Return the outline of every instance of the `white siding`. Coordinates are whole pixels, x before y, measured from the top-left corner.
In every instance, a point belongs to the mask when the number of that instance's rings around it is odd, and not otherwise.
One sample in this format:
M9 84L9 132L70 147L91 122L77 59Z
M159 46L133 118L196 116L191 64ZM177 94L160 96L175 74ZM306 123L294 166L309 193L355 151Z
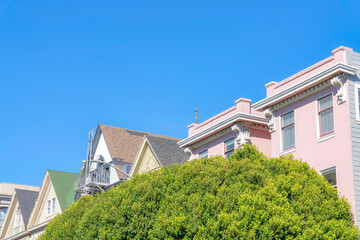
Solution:
M111 156L109 151L102 133L101 134L101 135L95 151L95 156L98 155L102 155L104 158L106 163L107 162L111 162L112 160ZM120 180L114 168L110 167L110 184L112 184Z
M56 194L52 184L50 184L49 187L48 192L47 192L43 202L42 203L39 214L38 218L36 221L35 225L40 224L55 217L55 215L62 212L57 198L56 198ZM50 215L47 214L47 201L55 197L56 199L55 204L55 213Z

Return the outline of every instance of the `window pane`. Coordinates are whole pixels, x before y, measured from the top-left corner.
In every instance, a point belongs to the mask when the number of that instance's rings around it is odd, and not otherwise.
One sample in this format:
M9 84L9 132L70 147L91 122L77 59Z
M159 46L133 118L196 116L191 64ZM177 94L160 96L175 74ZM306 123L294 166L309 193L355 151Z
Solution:
M52 213L56 212L55 211L55 202L56 198L53 198L52 201Z
M225 142L225 152L229 151L233 149L234 149L234 139L231 139Z
M0 208L0 228L1 230L1 226L2 226L6 216L7 208Z
M330 95L328 96L323 98L319 100L319 110L320 112L323 111L323 110L333 106L332 101L332 95Z
M333 169L324 171L323 173L322 171L322 174L327 181L333 186L336 186L337 184L336 174L336 170L334 167Z
M229 158L234 151L234 150L227 152L225 155L226 158Z
M50 209L51 205L50 207L51 202L49 199L47 202L47 213L50 214L50 211L51 207Z
M292 125L283 129L284 145L284 149L287 149L295 146L295 132L294 125Z
M199 157L202 158L207 158L208 156L208 150L206 150L204 151L200 153L199 152Z
M332 108L328 110L321 113L320 116L320 122L321 126L320 128L321 132L321 136L325 135L326 134L334 131L333 111L333 110Z
M290 124L294 123L294 113L292 112L290 113L289 113L285 115L282 116L282 127L286 126Z

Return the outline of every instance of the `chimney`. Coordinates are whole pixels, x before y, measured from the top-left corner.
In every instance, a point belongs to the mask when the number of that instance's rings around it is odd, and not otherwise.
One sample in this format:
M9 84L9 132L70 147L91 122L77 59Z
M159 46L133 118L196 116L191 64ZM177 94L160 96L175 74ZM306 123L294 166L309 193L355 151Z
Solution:
M235 101L236 108L241 112L244 113L251 114L251 99L241 98Z
M334 55L334 60L337 62L342 62L346 63L346 51L354 52L353 51L353 49L348 47L342 46L341 46L337 48L332 51L333 57Z
M277 83L278 82L271 81L273 82L270 82L265 85L266 89L266 91L267 97L268 97L274 94L274 88Z

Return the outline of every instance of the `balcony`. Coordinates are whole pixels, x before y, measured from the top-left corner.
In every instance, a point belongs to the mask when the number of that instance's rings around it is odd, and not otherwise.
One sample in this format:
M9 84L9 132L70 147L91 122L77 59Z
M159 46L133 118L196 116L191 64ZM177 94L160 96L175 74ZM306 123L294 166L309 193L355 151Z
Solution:
M109 185L110 179L110 172L108 168L101 167L88 171L83 172L83 174L78 176L75 180L75 192L79 192L80 193L84 192L88 192L92 189L95 188L102 188Z

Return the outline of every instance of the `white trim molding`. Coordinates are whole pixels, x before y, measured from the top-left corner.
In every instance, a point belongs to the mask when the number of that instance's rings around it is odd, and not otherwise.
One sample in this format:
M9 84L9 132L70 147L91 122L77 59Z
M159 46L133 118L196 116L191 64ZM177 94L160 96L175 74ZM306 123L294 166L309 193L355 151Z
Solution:
M215 134L220 131L225 130L225 128L228 128L233 124L240 121L243 122L248 122L252 125L250 126L258 124L264 127L264 130L267 129L267 125L268 121L265 117L261 117L253 115L242 113L237 113L233 115L197 133L189 137L182 140L177 143L179 147L184 148L202 140L210 136Z
M235 140L237 141L237 145L241 147L242 146L245 144L251 143L250 142L250 128L246 127L243 126L241 122L234 124L231 128L232 131L237 132L238 132L238 134Z
M190 161L194 159L193 149L190 147L186 147L184 150L184 151L188 156L189 157L188 161Z
M332 138L335 137L335 133L332 133L330 134L317 139L317 143L319 143Z
M266 108L263 112L265 116L269 121L268 123L269 131L269 132L273 132L276 131L275 116L275 112L273 108Z
M296 148L293 148L280 152L279 156L286 155L292 153L296 151Z
M336 95L334 95L338 98L337 100L338 104L340 104L346 101L347 99L345 86L346 78L344 75L345 74L340 74L334 77L330 80L331 84L336 87L337 91Z
M358 69L358 68L339 62L320 72L315 74L312 76L292 86L277 93L258 102L253 104L254 110L261 110L265 109L293 96L294 95L322 82L325 81L334 76L341 73L350 75L354 75Z

